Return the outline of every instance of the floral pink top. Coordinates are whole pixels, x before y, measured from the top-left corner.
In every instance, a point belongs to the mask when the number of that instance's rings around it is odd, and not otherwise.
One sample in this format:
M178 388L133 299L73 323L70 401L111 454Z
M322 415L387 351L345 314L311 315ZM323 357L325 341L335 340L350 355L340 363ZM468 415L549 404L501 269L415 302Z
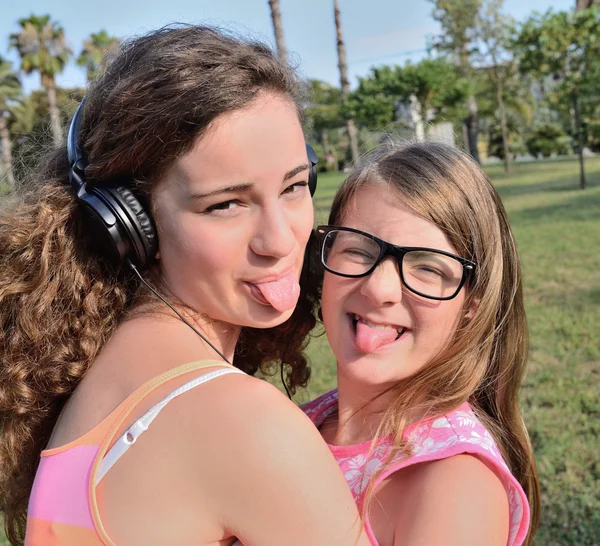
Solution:
M507 546L520 546L525 540L529 525L529 507L527 498L520 484L511 473L503 459L492 437L479 420L468 403L464 403L454 411L434 419L418 421L410 425L404 432L404 438L410 442L413 453L409 458L402 454L397 455L389 466L376 479L376 486L396 471L411 465L423 462L443 459L455 455L468 453L475 455L494 471L503 484L508 498L510 514L510 528ZM329 446L345 476L354 496L356 503L360 504L370 479L380 468L390 451L390 440L382 439L373 449L369 457L371 442L347 446ZM303 410L316 426L320 426L328 415L337 408L337 389L321 396L304 406ZM378 545L367 516L365 527L371 542L374 546Z

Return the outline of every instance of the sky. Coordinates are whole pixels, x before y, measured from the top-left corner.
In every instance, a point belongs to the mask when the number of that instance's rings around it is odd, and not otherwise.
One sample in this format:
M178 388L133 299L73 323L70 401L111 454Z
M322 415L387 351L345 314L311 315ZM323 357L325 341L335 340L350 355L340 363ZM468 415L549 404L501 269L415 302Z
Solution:
M12 61L18 69L18 57L15 51L8 50L8 35L19 31L18 19L33 14L40 15L48 13L64 28L69 45L76 55L81 51L83 41L92 33L105 29L109 34L120 37L137 35L173 22L197 23L206 22L227 28L274 44L272 24L267 0L105 0L76 3L72 0L0 0L0 55ZM343 36L346 45L350 82L353 87L357 84L359 76L367 75L371 67L386 64L403 64L408 60L415 62L426 56L427 39L440 33L439 25L431 18L432 4L427 0L340 0ZM293 61L304 76L323 80L339 86L332 0L280 0L285 39ZM534 11L544 12L551 7L555 11L572 9L576 0L504 0L505 11L519 21L524 19ZM84 71L72 60L57 78L58 85L64 87L82 86L86 83ZM26 92L40 88L39 75L21 77Z

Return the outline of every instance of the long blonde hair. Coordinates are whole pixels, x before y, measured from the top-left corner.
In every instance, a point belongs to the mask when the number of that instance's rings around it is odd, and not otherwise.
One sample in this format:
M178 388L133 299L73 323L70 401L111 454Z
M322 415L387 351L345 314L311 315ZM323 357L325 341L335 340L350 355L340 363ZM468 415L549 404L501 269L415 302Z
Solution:
M392 436L394 448L391 453L410 453L410 446L401 437L411 415L435 416L447 413L467 400L495 439L511 471L523 487L531 508L531 523L526 544L530 544L539 524L540 492L532 447L520 410L518 396L528 354L528 333L523 298L521 270L514 238L500 197L484 172L469 156L447 145L429 141L401 146L385 146L376 151L351 172L335 196L329 218L330 225L340 225L344 220L348 205L359 188L367 184L384 184L395 191L403 203L420 216L438 226L446 235L458 254L477 263L477 276L466 288L465 309L476 308L471 318L463 317L448 345L419 372L389 388L393 402L384 413L377 436ZM372 479L361 507L364 518L374 494Z

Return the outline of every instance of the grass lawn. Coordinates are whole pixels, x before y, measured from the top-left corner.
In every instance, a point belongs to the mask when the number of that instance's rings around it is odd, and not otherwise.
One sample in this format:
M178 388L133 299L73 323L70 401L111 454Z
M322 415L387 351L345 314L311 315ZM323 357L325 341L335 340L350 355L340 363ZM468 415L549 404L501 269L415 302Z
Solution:
M535 544L539 546L590 546L600 544L600 459L599 455L600 407L600 158L593 158L586 161L589 188L584 191L578 189L578 165L576 160L546 161L515 165L508 176L497 166L486 169L499 190L510 216L524 266L526 301L531 334L531 350L529 371L522 389L522 402L526 420L535 448L543 495L542 525ZM335 363L323 336L313 338L308 349L314 371L309 389L295 397L300 401L313 397L333 387L335 382ZM325 223L330 202L342 177L338 174L320 175L316 197L316 223ZM0 533L0 545L6 545Z

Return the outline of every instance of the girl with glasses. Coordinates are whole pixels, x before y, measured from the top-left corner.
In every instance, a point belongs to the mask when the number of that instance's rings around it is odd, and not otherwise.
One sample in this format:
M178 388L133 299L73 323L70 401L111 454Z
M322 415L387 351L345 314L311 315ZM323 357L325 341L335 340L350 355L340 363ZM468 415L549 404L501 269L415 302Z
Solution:
M352 490L372 545L462 545L511 546L530 544L539 519L539 489L531 445L519 409L518 394L527 355L527 330L523 301L520 266L512 233L498 194L482 170L468 156L444 144L422 143L379 150L352 172L335 195L328 225L317 228L324 271L321 311L327 335L337 361L338 389L316 399L304 408L331 448Z

